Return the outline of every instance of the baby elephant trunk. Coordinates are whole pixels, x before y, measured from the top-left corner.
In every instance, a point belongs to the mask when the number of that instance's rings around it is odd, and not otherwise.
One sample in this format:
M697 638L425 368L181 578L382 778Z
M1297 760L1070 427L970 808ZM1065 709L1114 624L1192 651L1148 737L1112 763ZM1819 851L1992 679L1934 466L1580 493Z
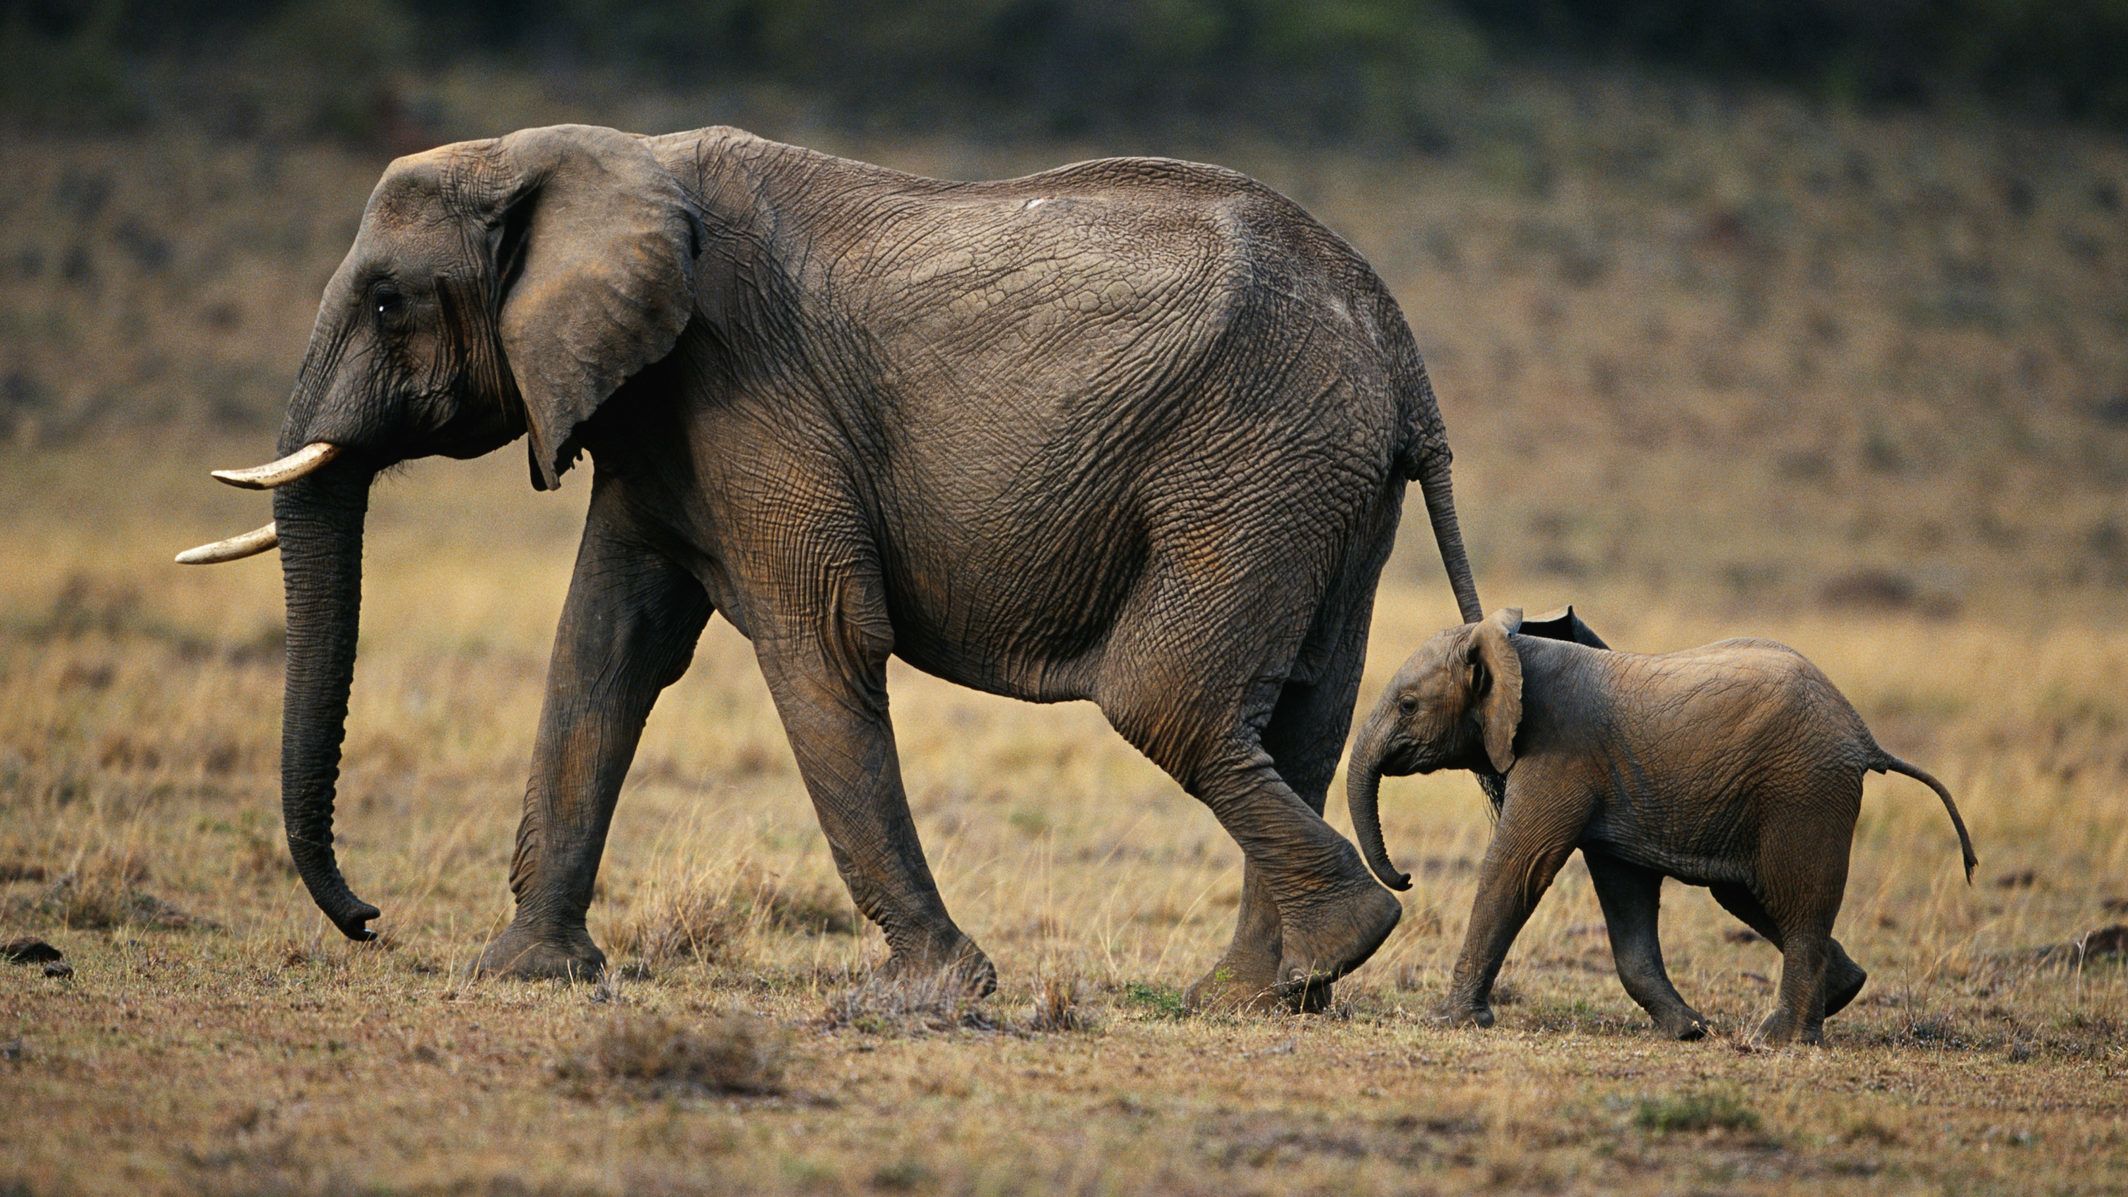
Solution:
M1378 879L1392 890L1403 891L1410 889L1411 877L1395 868L1389 857L1381 831L1378 810L1383 761L1388 745L1387 723L1378 716L1369 722L1356 743L1348 769L1347 785L1348 807L1356 840L1365 860Z

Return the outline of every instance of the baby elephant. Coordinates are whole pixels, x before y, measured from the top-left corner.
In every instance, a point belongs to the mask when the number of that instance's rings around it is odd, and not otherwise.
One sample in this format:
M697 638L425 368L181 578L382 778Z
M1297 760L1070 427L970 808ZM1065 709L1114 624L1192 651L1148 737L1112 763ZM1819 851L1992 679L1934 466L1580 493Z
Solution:
M1865 771L1895 771L1920 780L1939 794L1960 837L1968 882L1977 859L1952 796L1930 774L1881 750L1857 713L1822 672L1793 650L1771 641L1741 638L1657 656L1612 651L1568 610L1527 624L1513 608L1433 637L1404 664L1357 738L1347 784L1354 832L1372 869L1393 890L1410 887L1386 856L1377 813L1379 778L1455 768L1476 771L1496 805L1497 825L1442 1015L1450 1021L1491 1026L1490 990L1511 943L1569 853L1581 849L1598 895L1622 985L1663 1031L1684 1040L1705 1034L1706 1020L1682 1000L1666 975L1657 935L1658 892L1663 876L1710 887L1717 901L1784 953L1776 1010L1758 1028L1761 1042L1820 1041L1823 1020L1855 998L1867 976L1830 934L1841 903Z

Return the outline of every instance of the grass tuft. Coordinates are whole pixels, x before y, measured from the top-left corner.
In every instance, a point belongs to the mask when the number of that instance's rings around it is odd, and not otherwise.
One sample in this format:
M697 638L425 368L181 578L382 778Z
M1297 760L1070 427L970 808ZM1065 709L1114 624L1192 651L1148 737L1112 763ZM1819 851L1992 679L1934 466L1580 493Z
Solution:
M107 930L124 927L154 929L212 928L215 923L189 913L141 888L148 876L145 866L131 854L86 853L76 864L33 895L17 895L0 906L0 914L12 919L56 925L72 930ZM20 873L25 878L44 875L40 871Z
M783 1094L787 1046L771 1024L748 1014L725 1014L691 1027L654 1013L624 1012L615 1015L576 1053L559 1062L555 1071L563 1080L575 1082L606 1080L662 1096L742 1095L767 1096Z
M1090 1030L1095 1026L1095 1019L1082 1003L1080 985L1075 977L1050 975L1043 978L1036 989L1027 1025L1028 1030L1038 1033L1066 1033Z
M1735 1092L1724 1089L1703 1089L1641 1098L1635 1107L1633 1122L1639 1129L1659 1134L1725 1132L1757 1132L1762 1124L1761 1117Z
M734 906L727 891L698 884L689 884L657 896L631 912L611 939L614 954L635 957L647 965L691 961L710 963L734 959L748 930L743 913Z
M1124 986L1121 996L1124 1003L1145 1016L1157 1019L1180 1020L1188 1015L1187 1003L1182 991L1174 987L1133 980Z
M635 956L648 965L682 962L731 963L744 961L751 941L767 929L799 934L855 935L861 925L847 895L822 884L797 883L746 862L725 871L699 871L670 887L652 891L621 924L611 943L620 955Z
M865 1034L897 1037L964 1030L993 1031L1001 1027L962 980L949 971L917 977L894 978L874 975L838 989L830 995L818 1021L826 1030L854 1030Z

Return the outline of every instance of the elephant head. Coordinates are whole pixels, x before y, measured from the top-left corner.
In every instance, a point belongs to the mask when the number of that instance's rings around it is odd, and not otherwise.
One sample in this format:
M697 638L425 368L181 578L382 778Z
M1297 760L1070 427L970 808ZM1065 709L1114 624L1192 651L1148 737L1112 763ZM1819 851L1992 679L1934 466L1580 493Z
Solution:
M179 555L187 564L230 560L280 546L286 591L287 659L282 752L282 795L289 849L311 896L345 935L366 940L378 911L349 891L333 852L332 816L359 620L362 539L369 487L380 468L423 455L477 456L527 435L534 486L551 490L580 451L580 430L629 377L670 353L693 311L699 212L641 138L606 129L564 125L449 146L393 162L368 201L354 244L326 288L280 438L281 459L264 466L215 473L231 485L273 490L274 522L257 531Z
M1599 650L1609 647L1569 606L1525 621L1519 609L1501 609L1488 619L1443 631L1429 640L1405 662L1357 734L1348 771L1348 805L1359 846L1376 876L1393 889L1408 890L1411 879L1391 864L1380 830L1378 807L1380 778L1466 767L1478 773L1496 807L1502 796L1501 778L1515 762L1514 738L1522 717L1522 666L1510 640L1516 636L1563 640Z
M1401 891L1410 887L1410 877L1393 867L1383 842L1378 813L1380 778L1463 768L1504 775L1514 762L1513 742L1522 711L1522 668L1510 639L1522 623L1520 611L1509 607L1482 621L1443 631L1427 641L1402 666L1358 733L1348 770L1348 804L1357 842L1371 869L1384 884Z

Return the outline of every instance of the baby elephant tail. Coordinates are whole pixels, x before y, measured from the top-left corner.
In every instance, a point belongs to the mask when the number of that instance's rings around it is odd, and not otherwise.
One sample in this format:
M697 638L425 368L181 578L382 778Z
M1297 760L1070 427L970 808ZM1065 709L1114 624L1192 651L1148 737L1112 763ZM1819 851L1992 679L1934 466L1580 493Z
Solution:
M1876 749L1876 758L1869 767L1875 772L1896 772L1920 781L1935 791L1942 801L1960 838L1966 879L1970 885L1977 860L1968 832L1953 798L1944 785L1925 770L1888 753L1880 747Z

